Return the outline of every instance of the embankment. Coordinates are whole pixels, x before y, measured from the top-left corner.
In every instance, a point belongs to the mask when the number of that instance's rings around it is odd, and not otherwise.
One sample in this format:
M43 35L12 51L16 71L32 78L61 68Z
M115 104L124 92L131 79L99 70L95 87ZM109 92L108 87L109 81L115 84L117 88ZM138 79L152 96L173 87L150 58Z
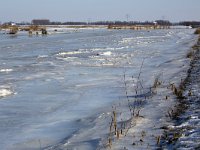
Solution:
M200 35L199 35L197 43L193 46L187 56L187 57L191 59L190 68L188 71L188 74L185 80L181 83L179 88L184 91L183 92L183 96L181 97L177 97L178 103L176 107L176 111L174 111L173 116L173 118L174 126L170 126L166 127L166 129L162 138L162 141L160 147L162 149L200 149L200 140L199 142L200 136L200 89ZM195 34L200 34L200 29L195 30Z

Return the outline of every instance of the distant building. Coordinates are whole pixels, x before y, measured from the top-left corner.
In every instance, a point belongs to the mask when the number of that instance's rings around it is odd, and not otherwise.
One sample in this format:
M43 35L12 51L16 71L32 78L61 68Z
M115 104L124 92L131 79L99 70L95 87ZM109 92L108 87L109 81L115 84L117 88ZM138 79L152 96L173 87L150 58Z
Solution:
M49 25L50 24L50 20L46 19L34 19L33 21L32 19L32 24L35 25Z
M11 26L15 26L17 24L13 22L12 21Z
M152 23L155 25L157 25L157 22L155 21Z

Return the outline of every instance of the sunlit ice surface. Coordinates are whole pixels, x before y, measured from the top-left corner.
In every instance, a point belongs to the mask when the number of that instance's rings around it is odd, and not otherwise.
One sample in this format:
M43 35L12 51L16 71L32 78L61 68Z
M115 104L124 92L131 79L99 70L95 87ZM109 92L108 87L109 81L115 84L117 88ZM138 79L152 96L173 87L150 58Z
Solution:
M138 74L141 71L141 79L144 87L150 87L153 83L157 75L161 75L163 82L179 82L184 75L189 66L189 62L185 57L188 50L195 43L195 38L191 29L182 29L154 30L148 31L93 29L81 29L75 32L71 31L63 32L59 34L52 34L45 36L29 36L24 33L14 36L6 35L0 32L0 133L0 145L1 149L14 150L47 148L57 144L61 147L76 147L80 149L94 149L98 147L99 141L104 140L109 129L109 124L104 120L110 120L109 115L112 110L112 106L124 100L125 94L123 77L126 75L126 80L130 82L130 89L138 78ZM147 113L151 114L154 121L159 118L154 111L153 104L145 104L150 112L143 110L144 114ZM103 129L97 127L100 123ZM70 139L75 143L70 145ZM140 68L143 61L142 69ZM78 138L74 138L77 134Z

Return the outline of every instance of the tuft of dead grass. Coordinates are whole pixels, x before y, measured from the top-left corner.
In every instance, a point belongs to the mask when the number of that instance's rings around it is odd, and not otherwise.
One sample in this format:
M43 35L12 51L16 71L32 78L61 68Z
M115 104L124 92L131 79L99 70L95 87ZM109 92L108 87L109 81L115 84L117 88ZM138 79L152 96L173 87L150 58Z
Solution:
M195 32L193 33L196 34L200 34L200 28L197 28Z

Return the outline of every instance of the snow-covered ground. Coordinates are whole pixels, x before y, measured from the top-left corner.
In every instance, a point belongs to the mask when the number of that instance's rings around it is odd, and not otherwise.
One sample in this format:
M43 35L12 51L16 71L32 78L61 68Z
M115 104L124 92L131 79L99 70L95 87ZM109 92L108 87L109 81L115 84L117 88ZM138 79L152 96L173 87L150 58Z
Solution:
M190 55L191 59L190 68L188 72L187 78L185 79L184 86L184 97L185 97L182 101L180 98L179 102L180 104L178 105L179 109L184 109L184 110L173 122L175 123L172 125L167 127L166 133L168 136L164 138L162 146L163 147L170 149L178 149L182 150L183 149L187 150L196 149L200 149L200 77L199 79L200 71L200 41L198 41L193 47L190 52L192 52L192 55Z
M186 56L191 46L195 43L196 37L191 29L177 29L145 31L123 30L92 29L84 29L79 32L69 32L69 34L54 34L46 36L34 36L30 37L24 34L13 37L9 37L9 35L1 35L0 46L0 86L2 95L0 101L0 145L2 149L10 150L41 149L78 149L82 150L105 149L154 149L159 147L161 137L163 133L163 126L174 125L171 121L171 111L176 102L176 97L171 89L171 84L178 86L182 80L186 77L190 61Z

